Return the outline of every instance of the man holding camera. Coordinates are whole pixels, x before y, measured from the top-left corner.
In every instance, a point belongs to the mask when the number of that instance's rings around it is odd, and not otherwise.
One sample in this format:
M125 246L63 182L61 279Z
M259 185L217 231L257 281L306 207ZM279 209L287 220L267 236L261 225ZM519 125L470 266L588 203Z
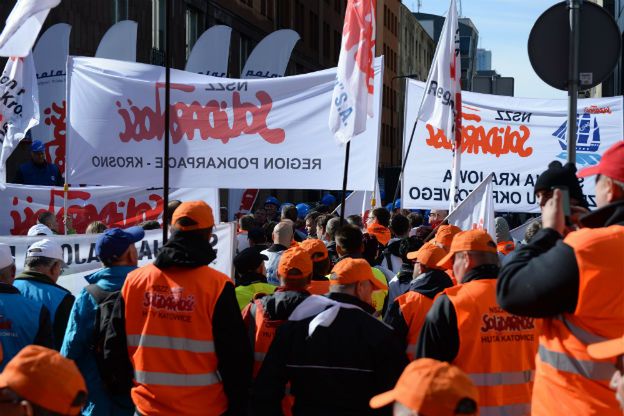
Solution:
M624 141L620 141L604 153L599 164L580 171L578 177L596 176L596 202L599 209L576 220L577 207L571 206L569 218L564 213L564 192L557 187L565 184L553 183L545 190L536 190L541 206L543 227L527 245L521 247L501 271L497 287L497 300L502 308L513 314L543 318L532 402L532 414L537 416L554 414L579 415L595 414L608 415L622 415L609 387L609 381L615 369L614 361L594 359L587 353L587 345L603 340L621 337L624 332L624 192ZM548 170L538 178L567 177L576 170L573 164L555 166L552 162ZM582 202L575 184L567 184L571 205ZM569 233L567 225L576 222L583 228Z

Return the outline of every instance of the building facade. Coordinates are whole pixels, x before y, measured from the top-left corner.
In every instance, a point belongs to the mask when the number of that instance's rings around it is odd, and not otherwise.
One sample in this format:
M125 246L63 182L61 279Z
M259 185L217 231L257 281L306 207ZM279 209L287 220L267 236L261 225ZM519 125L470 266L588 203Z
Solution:
M477 71L488 71L492 70L492 52L489 50L479 48L477 51Z

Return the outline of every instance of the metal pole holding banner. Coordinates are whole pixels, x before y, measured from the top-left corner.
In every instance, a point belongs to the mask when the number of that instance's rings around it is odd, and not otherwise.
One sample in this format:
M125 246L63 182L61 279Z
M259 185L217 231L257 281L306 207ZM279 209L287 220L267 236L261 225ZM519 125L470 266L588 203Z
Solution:
M343 225L344 223L345 208L346 192L348 176L348 169L350 153L350 140L346 145L345 155L344 172L343 178L341 210L340 211L340 224Z
M567 161L571 163L576 163L577 116L577 106L579 83L579 56L580 34L580 10L583 0L567 0L567 7L569 11L570 37L569 35L569 65L568 88L568 111L567 134Z
M165 96L164 127L164 155L163 176L163 213L162 217L163 225L163 245L168 241L168 230L169 214L167 209L169 202L169 154L170 124L170 83L171 61L171 54L170 29L172 26L170 21L172 12L171 7L172 0L165 0L164 36L165 38L164 54L165 62Z

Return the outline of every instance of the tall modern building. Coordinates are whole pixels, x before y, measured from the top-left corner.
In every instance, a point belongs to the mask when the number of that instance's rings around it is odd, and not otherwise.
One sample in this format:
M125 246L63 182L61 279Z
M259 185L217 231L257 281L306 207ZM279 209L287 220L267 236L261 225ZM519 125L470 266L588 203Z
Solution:
M492 70L492 52L489 50L479 48L477 51L477 71L488 71Z
M477 48L479 36L478 30L470 18L459 18L461 63L462 75L461 79L462 85L462 89L468 91L472 91L472 79L476 73ZM426 13L414 13L414 14L422 26L433 39L436 45L440 37L445 17Z

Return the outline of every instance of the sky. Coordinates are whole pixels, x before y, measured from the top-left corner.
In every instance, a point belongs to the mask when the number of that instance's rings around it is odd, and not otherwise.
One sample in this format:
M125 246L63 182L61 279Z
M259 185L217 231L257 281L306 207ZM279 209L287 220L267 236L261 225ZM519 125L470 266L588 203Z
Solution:
M540 80L530 64L527 48L529 34L533 25L539 16L548 8L562 0L462 0L461 17L471 18L479 33L479 48L487 49L492 51L492 67L502 76L515 77L515 97L543 98L567 98L567 92L552 88ZM441 15L446 15L450 0L421 0L420 12ZM417 11L417 0L403 0L404 4L413 11Z

